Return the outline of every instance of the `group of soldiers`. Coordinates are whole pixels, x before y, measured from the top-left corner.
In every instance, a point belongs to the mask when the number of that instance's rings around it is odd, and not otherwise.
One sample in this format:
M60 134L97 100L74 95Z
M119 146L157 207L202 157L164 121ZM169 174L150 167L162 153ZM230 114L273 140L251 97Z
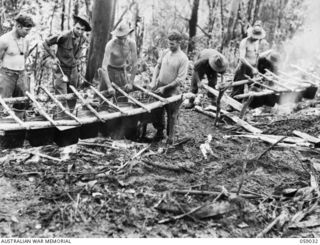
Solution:
M137 70L137 50L135 41L129 37L134 30L127 24L123 22L118 25L112 33L113 37L106 45L102 66L97 70L100 78L99 90L108 96L119 96L112 86L112 82L128 92L132 91ZM16 23L13 30L0 37L0 55L2 63L0 70L0 94L2 98L24 96L25 92L29 90L29 86L25 79L25 67L26 59L29 53L29 44L26 37L35 24L30 16L20 13L15 19ZM73 16L74 24L72 29L64 33L47 38L43 43L43 47L52 58L56 66L54 88L56 94L65 94L71 92L69 85L79 88L79 77L78 64L85 43L84 32L92 31L90 23L85 16ZM183 40L183 34L177 31L171 31L168 35L169 48L163 52L158 60L148 89L165 98L179 94L181 85L185 82L188 73L189 61L187 55L182 51L180 46ZM247 37L241 41L239 63L234 76L234 81L245 79L245 75L252 77L259 72L263 73L266 67L275 73L279 56L274 52L268 49L264 31L259 21L253 27L249 28ZM198 92L198 85L201 79L207 77L209 87L216 88L218 75L225 73L228 67L228 62L224 55L213 49L205 49L198 54L195 61L190 91L195 94ZM167 123L167 139L169 143L173 142L174 130L178 114L179 106L175 105L169 105L152 115L152 123L157 131L153 138L159 140L164 138L165 120L165 109L168 116ZM234 96L244 92L244 84L233 88L231 95ZM75 108L75 101L70 100L67 105L71 111ZM50 49L51 45L58 45L55 53ZM186 107L190 108L194 105L191 99ZM126 69L128 65L131 67L129 76ZM215 99L210 94L213 104Z

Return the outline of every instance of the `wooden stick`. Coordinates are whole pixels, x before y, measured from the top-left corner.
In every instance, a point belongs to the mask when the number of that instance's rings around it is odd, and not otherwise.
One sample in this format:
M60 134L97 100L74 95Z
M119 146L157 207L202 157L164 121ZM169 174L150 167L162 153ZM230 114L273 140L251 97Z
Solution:
M284 219L288 216L288 212L286 211L282 211L280 215L275 219L261 232L255 237L258 238L263 238L276 224L280 221Z
M320 81L320 77L317 76L311 73L310 73L296 65L292 65L290 66L306 74L307 75L308 75L318 80L319 81Z
M41 86L40 87L54 102L64 113L76 121L80 124L81 124L81 123L78 118L71 113L63 106L61 102L56 99L45 87Z
M61 159L49 156L48 155L33 151L34 150L21 149L19 149L17 150L23 153L27 153L32 155L36 155L40 157L55 161L59 162L63 161Z
M166 99L152 92L147 90L148 89L145 89L142 87L138 85L136 85L134 84L133 86L138 89L147 94L155 98L156 99L157 99L163 102L166 102Z
M280 92L280 91L264 84L262 82L258 82L254 80L247 75L245 75L245 77L252 81L254 84L260 85L260 86L272 91L276 92Z
M47 121L33 121L24 123L32 129L48 128L53 127L51 123ZM20 125L16 123L0 123L0 133L3 133L4 131L21 130L26 129ZM105 120L110 120L123 117L123 114L119 112L115 112L111 113L106 111L103 111L99 113L101 117ZM71 120L66 120L62 119L55 122L57 126L78 126L78 122ZM82 124L88 124L93 123L99 121L95 116L90 116L86 117L78 118ZM146 109L140 108L133 108L127 112L127 116L132 116L144 113ZM183 95L175 95L171 97L167 98L168 104L174 103L182 100ZM147 105L150 110L157 109L155 108L163 107L163 102L157 101Z
M29 128L21 119L17 117L15 113L7 106L5 102L0 95L0 102L1 104L4 108L15 121L20 125L26 129L30 129Z
M240 113L239 118L242 119L244 118L242 117L244 117L247 110L249 106L253 99L253 96L249 96L249 97L245 102L243 105L243 107Z
M221 100L225 91L228 89L226 88L224 89L219 89L219 94L217 100L217 107L215 120L214 122L214 126L216 126L218 122L220 117L221 105Z
M178 171L183 171L192 172L186 168L184 168L176 166L169 166L161 164L160 164L146 160L142 159L144 160L141 161L147 165L151 165L151 166L160 168L165 170Z
M273 148L279 143L281 142L286 138L288 137L286 136L284 136L282 137L273 144L261 154L257 157L257 160L259 160L268 152Z
M99 114L90 104L85 101L85 100L75 88L71 85L69 87L80 100L83 105L89 109L89 111L93 113L100 121L104 123L105 121Z
M230 97L225 94L222 97L221 101L222 101L227 104L231 106L238 111L241 111L242 107L242 104ZM202 87L209 92L217 97L219 96L219 92L216 90L210 87L203 83L202 82Z
M124 91L117 85L114 83L111 84L115 87L116 91L117 90L123 95L129 99L130 100L137 105L141 107L150 113L151 113L151 110L148 108L143 104L134 98Z
M263 131L259 129L254 127L238 117L224 110L221 110L222 113L237 124L245 129L250 132L256 134L261 134ZM202 108L198 106L196 106L195 109L197 111L211 117L215 118L216 115L214 113L207 111L206 111ZM216 107L212 106L209 107L215 110L216 110Z
M221 193L220 192L210 191L192 190L174 190L171 192L177 194L181 194L185 195L187 194L196 195L204 195L217 196ZM240 193L239 196L244 198L253 199L259 197L261 196L257 194L253 195L249 194L244 194ZM229 193L232 194L237 194L235 193Z
M295 90L277 81L271 79L269 80L284 88L292 92ZM286 79L281 78L269 70L268 69L264 69L266 70L268 74L272 75L272 76L280 81L282 81L288 83L288 81L284 80ZM259 75L261 75L267 79L267 77L262 74Z
M310 135L306 133L301 132L297 130L294 130L293 133L294 134L299 137L300 137L305 140L315 144L319 144L320 143L320 139Z
M124 110L117 106L113 104L113 103L103 96L104 95L97 90L97 89L92 86L89 87L105 102L110 106L119 111L123 114L127 114Z
M9 98L5 98L4 101L9 104L17 103L22 102L26 102L30 99L27 96L25 97L19 97ZM66 94L58 95L57 94L56 99L61 100L69 100L77 98L75 95L76 94L71 93L73 94ZM40 99L37 97L35 97L35 99Z
M245 94L241 94L234 97L234 98L239 99L241 99L251 97L259 97L272 94L276 94L275 93L274 91L266 90L267 91L255 92L250 92Z
M29 92L26 92L27 97L31 100L36 107L40 114L46 118L53 126L57 127L57 125L55 121L44 111L42 107L36 100Z
M316 83L311 81L301 79L297 78L294 77L288 74L281 71L279 71L279 73L285 76L290 79L295 80L296 83L299 84L302 82L303 83L307 83L318 86L319 84Z

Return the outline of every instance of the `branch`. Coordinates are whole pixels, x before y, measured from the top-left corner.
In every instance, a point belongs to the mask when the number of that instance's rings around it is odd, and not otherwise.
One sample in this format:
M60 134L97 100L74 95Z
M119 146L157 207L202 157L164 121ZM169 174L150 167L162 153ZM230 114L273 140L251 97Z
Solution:
M212 36L212 35L207 32L201 27L197 24L197 27L209 38L213 37Z

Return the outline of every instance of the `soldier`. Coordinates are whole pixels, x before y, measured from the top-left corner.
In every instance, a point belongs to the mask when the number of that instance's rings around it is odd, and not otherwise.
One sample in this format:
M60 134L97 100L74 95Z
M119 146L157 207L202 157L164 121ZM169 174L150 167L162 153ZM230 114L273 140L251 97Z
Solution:
M23 14L19 14L15 19L16 22L13 30L5 34L0 37L0 58L2 62L2 66L0 69L0 94L2 98L13 97L17 97L24 96L25 92L29 90L29 84L25 75L25 67L26 59L28 55L29 51L29 41L25 38L29 33L31 29L35 24L30 16ZM14 107L16 109L16 113L19 117L23 118L25 114L24 111L26 108L26 104L20 104L15 104ZM23 110L19 114L17 110Z
M113 38L106 44L104 58L103 57L102 69L98 69L101 76L100 86L99 91L106 91L110 94L114 96L115 92L111 84L111 82L115 83L121 88L127 91L131 91L133 88L134 79L136 75L137 69L137 53L136 44L134 40L128 37L133 30L134 29L129 28L129 25L125 23L120 23L118 27L112 32ZM131 75L129 79L127 77L127 61L130 61L131 69Z
M198 83L206 76L208 80L208 86L215 88L217 81L218 73L222 74L226 71L228 64L227 59L220 53L214 49L203 49L199 54L197 60L194 65L194 70L191 83L191 92L195 94L198 92ZM189 99L189 103L184 108L191 108L195 105L193 103L194 99ZM212 102L215 103L215 97L210 93L208 93L208 97L211 98Z
M86 39L82 33L91 31L91 27L86 17L82 16L73 15L74 23L73 29L61 34L55 35L47 39L43 44L44 48L53 59L56 65L54 89L56 94L66 94L72 92L68 85L71 85L77 88L79 87L79 77L78 66L80 57L86 41ZM69 108L72 112L75 106L76 100L69 100L68 103ZM49 47L56 44L58 47L55 55Z
M150 86L151 89L161 96L166 98L176 94L180 93L179 88L186 78L188 69L188 58L185 53L181 50L180 46L182 39L182 35L177 31L173 31L168 34L169 44L169 49L164 51L159 59L154 71L153 77ZM167 143L173 143L173 141L175 126L177 120L180 103L178 104L165 106L165 110L167 111L168 120L167 121L167 137L168 135ZM165 127L164 122L164 111L162 107L153 114L153 125L158 130L154 138L156 141L164 138L163 131Z

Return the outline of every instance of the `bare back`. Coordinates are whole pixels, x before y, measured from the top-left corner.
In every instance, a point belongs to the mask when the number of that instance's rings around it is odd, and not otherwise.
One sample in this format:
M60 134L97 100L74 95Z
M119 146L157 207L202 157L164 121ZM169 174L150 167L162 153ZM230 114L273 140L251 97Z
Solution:
M15 39L13 31L10 31L0 37L0 51L2 62L2 67L4 67L13 70L21 71L25 69L25 57L28 49L28 45L27 41L23 38Z

